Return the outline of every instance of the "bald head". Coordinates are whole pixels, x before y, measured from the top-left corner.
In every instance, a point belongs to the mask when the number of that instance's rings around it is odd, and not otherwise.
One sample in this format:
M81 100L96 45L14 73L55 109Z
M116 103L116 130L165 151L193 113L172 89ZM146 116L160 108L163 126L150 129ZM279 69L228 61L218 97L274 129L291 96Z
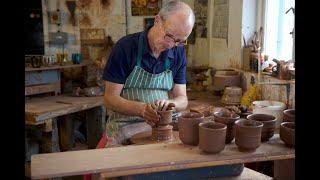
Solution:
M175 0L174 0L167 2L161 9L158 15L162 18L160 19L164 20L164 21L170 18L179 18L179 23L182 23L184 26L191 27L192 30L195 20L195 16L192 9L191 10L190 6L183 2Z

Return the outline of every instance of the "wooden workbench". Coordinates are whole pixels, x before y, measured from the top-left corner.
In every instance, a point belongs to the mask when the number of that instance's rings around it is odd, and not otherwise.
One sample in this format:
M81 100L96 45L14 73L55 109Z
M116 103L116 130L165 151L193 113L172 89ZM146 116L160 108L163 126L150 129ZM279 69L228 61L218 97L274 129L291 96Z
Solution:
M295 150L287 147L284 144L280 139L278 134L277 134L267 142L262 143L260 147L254 152L239 152L234 142L225 146L224 150L217 154L205 154L196 146L192 146L184 145L179 141L171 143L162 143L142 145L118 147L112 148L88 150L64 152L60 153L41 154L32 156L31 165L31 177L35 179L57 177L77 175L92 173L100 173L102 178L147 173L202 167L206 167L222 165L262 161L290 159L295 158Z
M87 130L87 139L89 148L95 148L105 129L105 113L104 100L103 96L95 97L75 97L64 95L59 96L39 97L30 99L25 101L25 123L29 126L39 127L43 130L41 139L42 145L41 153L54 152L64 151L70 149L73 134L72 113L86 110ZM59 118L59 124L57 122Z

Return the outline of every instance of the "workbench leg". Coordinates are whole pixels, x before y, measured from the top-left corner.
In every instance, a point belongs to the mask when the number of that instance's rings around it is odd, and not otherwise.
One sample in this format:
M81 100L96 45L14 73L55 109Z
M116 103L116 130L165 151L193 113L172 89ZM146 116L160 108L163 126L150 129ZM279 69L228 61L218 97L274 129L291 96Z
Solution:
M45 122L48 124L44 125L49 129L51 129L52 126L52 131L50 132L43 132L42 135L42 139L41 152L43 153L60 152L59 142L59 138L57 124L57 118L53 118L51 121ZM51 122L52 124L49 123Z
M274 179L277 180L295 180L295 159L288 159L286 160L280 160L274 161Z
M61 117L60 116L58 122L59 130L60 146L60 150L63 151L67 151L74 147L74 129L73 124L74 126L73 119L74 115L73 114L69 114Z
M86 116L87 124L87 136L88 148L91 149L95 149L101 137L105 130L105 110L104 106L100 106L98 107L97 107L87 110Z
M34 154L38 154L39 152L39 139L41 139L41 131L36 128L37 127L32 127L26 126L25 133L25 161L30 163L31 157Z

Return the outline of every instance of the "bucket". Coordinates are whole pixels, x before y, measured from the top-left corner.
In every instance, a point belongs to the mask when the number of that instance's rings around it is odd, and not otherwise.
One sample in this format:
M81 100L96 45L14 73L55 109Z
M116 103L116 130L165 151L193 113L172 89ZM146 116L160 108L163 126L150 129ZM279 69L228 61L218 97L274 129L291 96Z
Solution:
M275 116L277 120L276 123L276 127L277 129L280 128L280 125L283 120L283 112L286 107L285 103L284 103L277 101L271 101L266 100L262 101L256 101L252 102L253 108L253 114L269 114Z

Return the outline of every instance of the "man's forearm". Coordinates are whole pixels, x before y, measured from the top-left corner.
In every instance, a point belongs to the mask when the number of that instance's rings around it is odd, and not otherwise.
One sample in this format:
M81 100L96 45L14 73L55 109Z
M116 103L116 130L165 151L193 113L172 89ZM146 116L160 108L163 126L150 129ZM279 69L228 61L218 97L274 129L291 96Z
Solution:
M114 111L116 111L122 114L124 114L132 116L138 116L142 117L145 109L146 104L142 102L131 101L115 95L111 95L111 96L104 97L106 107Z
M174 98L169 100L171 102L175 104L175 108L177 111L181 111L186 109L188 105L188 101L187 96L178 96Z

